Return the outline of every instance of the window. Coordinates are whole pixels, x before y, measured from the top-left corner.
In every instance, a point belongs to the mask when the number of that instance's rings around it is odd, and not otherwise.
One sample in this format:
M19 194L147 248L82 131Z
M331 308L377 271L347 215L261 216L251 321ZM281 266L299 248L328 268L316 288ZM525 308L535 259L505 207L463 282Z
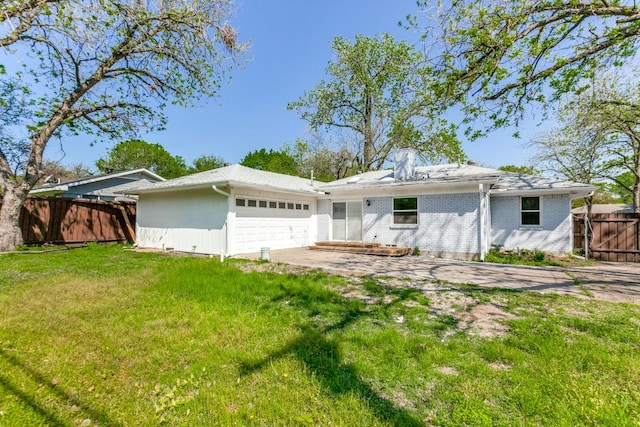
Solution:
M257 200L248 200L248 202L247 206L250 207L255 207L257 206L256 201Z
M259 203L259 207L262 208L266 208L267 206L267 201L260 200Z
M308 211L309 209L309 205L307 204L303 204L303 210Z
M286 203L284 202L280 202L278 203L279 209L286 209Z
M277 202L273 201L269 201L269 208L275 208L273 209L277 208Z
M294 208L294 204L292 203L287 203L287 209L289 209L293 210Z
M245 199L236 198L236 206L245 206Z
M296 211L297 210L301 210L302 208L302 204L297 203L295 206Z
M393 224L400 225L417 224L418 222L417 197L408 197L406 198L393 198Z
M521 197L521 225L526 226L540 226L540 197Z

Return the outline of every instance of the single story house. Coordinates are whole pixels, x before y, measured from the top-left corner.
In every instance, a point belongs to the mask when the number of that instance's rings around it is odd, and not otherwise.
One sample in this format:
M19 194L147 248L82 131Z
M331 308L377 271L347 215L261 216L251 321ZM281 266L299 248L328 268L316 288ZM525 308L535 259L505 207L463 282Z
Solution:
M97 176L92 176L68 182L59 182L53 177L48 177L48 180L42 186L31 191L29 195L69 198L76 198L109 201L136 201L135 197L125 195L129 190L142 185L165 181L162 177L144 168L140 168L132 170L106 174Z
M456 258L481 258L494 244L506 249L527 248L559 253L570 252L573 247L571 200L588 195L595 190L593 186L534 176L505 172L470 164L452 164L415 167L413 152L398 149L394 169L368 172L328 183L252 169L239 165L233 165L136 188L130 192L138 195L137 234L139 246L229 256L260 251L263 246L275 249L311 246L318 241L359 241L418 248L424 253Z

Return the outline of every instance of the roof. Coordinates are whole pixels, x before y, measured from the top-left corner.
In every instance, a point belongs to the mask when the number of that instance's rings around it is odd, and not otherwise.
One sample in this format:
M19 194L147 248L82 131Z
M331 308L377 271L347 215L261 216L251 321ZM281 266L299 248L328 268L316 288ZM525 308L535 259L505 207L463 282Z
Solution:
M624 213L634 213L633 205L629 204L592 204L592 213L595 214ZM583 213L587 210L587 206L582 206L572 209L572 213Z
M345 178L328 183L319 182L313 183L308 179L276 173L257 170L236 164L212 170L139 187L129 191L130 194L138 194L182 189L229 185L252 187L312 194L371 190L387 188L427 187L478 184L493 184L493 194L509 194L526 192L553 193L570 193L573 198L581 197L594 191L596 187L572 182L502 171L473 164L455 164L436 165L416 167L413 178L404 180L395 179L393 170L372 171Z
M144 180L143 176L147 177L146 181L165 181L164 178L144 168L137 169L126 171L89 177L62 183L47 183L38 188L31 191L30 194L54 193L67 191L71 188L84 185L105 181L112 180L116 178L125 178L137 175L139 180ZM112 187L115 192L117 187Z
M335 191L355 189L362 189L387 188L393 186L430 186L455 185L475 183L495 183L504 172L474 165L457 164L450 164L415 167L414 178L405 180L394 180L394 170L388 170L367 172L318 186L322 191Z
M220 168L185 176L157 183L137 187L128 193L135 194L169 191L180 189L192 189L210 187L214 185L228 185L258 187L281 191L316 194L318 191L309 179L249 168L238 164L234 164Z
M504 194L521 193L524 191L543 192L547 193L551 192L556 193L569 193L573 198L584 197L596 190L595 186L556 179L510 172L502 172L502 175L492 190L492 194L506 193Z

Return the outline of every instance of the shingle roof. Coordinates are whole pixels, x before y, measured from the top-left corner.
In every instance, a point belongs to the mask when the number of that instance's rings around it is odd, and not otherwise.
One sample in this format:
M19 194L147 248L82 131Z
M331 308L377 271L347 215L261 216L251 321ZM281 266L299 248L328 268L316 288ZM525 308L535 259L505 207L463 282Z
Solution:
M552 178L521 174L510 172L502 172L503 174L493 189L494 192L509 192L536 191L546 191L565 190L573 194L587 194L597 189L590 185L577 183L570 181L565 181Z
M107 174L98 175L60 183L47 183L38 188L31 191L31 194L45 193L55 191L66 191L70 188L102 181L106 181L124 177L135 176L142 181L147 182L154 182L151 180L161 181L165 181L164 178L144 168L137 168L139 169L130 170ZM140 178L145 175L148 178Z
M189 188L202 188L214 185L229 185L256 187L302 193L337 192L358 189L362 190L405 186L437 186L476 183L494 184L493 191L507 193L527 191L538 191L542 192L557 191L568 192L576 196L590 193L595 187L583 184L529 175L524 175L468 164L447 164L416 167L414 178L406 180L395 180L393 170L372 171L345 178L328 183L318 182L312 184L309 179L258 170L236 164L221 168L138 187L128 193L135 194Z
M304 193L317 193L317 191L309 179L253 169L238 164L234 164L220 168L185 176L149 185L141 186L136 188L129 193L136 194L152 192L175 189L196 188L201 188L208 187L212 185L235 185L268 188L275 190L280 190Z
M393 170L374 171L365 173L320 185L319 189L325 191L334 191L358 188L362 189L395 186L419 185L423 186L457 184L476 182L494 183L503 172L493 169L467 164L447 164L416 167L414 178L406 180L395 180Z

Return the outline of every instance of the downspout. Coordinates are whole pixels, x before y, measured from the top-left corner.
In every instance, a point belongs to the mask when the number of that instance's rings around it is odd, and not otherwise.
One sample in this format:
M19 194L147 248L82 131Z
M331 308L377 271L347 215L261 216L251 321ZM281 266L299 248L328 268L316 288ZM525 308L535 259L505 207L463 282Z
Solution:
M225 256L228 256L230 243L229 240L229 232L228 227L229 229L228 220L229 207L228 205L227 213L227 217L224 224L225 230L225 246L224 253L220 253L220 258L221 262L223 261ZM228 204L229 206L231 196L230 194L219 189L216 185L212 185L212 189L216 192L228 198Z
M480 212L480 261L484 263L485 255L488 251L488 245L490 228L489 217L490 204L489 197L491 192L491 188L485 192L483 184L479 184L479 190L481 195Z

